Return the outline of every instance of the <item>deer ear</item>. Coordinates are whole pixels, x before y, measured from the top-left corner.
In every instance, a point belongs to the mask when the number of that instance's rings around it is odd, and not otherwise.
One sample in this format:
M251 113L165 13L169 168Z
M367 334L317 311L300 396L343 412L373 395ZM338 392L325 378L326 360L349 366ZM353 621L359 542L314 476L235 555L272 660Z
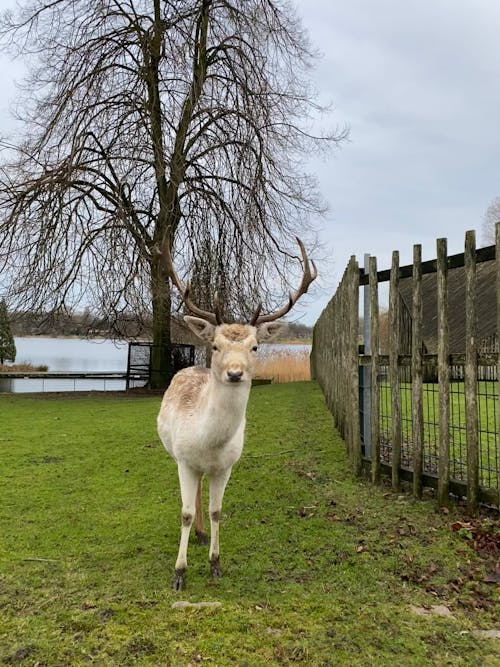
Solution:
M191 316L184 316L184 320L190 329L202 340L206 342L212 342L214 338L215 332L215 326L203 319L197 317Z
M281 332L285 331L288 327L288 323L278 322L267 322L269 323L264 323L258 326L257 331L257 338L259 342L264 342L269 341L277 337Z

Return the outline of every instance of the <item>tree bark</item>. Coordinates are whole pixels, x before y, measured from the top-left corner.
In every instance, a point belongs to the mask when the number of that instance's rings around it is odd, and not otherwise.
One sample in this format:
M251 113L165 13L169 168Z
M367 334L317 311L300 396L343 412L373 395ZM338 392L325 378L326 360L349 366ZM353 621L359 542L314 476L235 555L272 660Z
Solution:
M151 352L150 373L150 383L151 389L165 389L171 381L173 375L172 360L171 319L171 295L169 279L166 273L160 257L152 259L151 265L152 283L151 289L152 295L153 335L153 344Z

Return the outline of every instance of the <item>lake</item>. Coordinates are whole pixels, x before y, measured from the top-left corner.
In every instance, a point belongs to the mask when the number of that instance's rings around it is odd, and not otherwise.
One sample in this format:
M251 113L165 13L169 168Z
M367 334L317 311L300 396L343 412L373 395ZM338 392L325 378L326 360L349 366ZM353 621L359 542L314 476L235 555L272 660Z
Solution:
M27 337L29 338L15 338L17 352L16 363L20 364L29 363L36 366L41 365L46 365L50 371L98 371L107 372L126 371L127 363L128 343L124 341L115 342L101 339Z
M103 372L126 372L127 368L128 342L122 341L115 342L102 339L90 339L35 337L15 337L16 351L16 364L46 365L50 371ZM15 379L2 381L4 385L0 390L18 393L49 391L125 390L125 380L71 379Z
M18 337L15 341L17 351L16 364L28 363L35 366L46 365L50 371L118 372L127 372L128 342L97 339L32 337ZM1 380L9 385L0 389L0 391L11 391L17 393L48 391L125 390L125 380L65 379L14 379L16 380ZM268 344L260 347L259 354L272 354L273 350L285 348L299 352L304 349L310 349L310 345L292 345Z

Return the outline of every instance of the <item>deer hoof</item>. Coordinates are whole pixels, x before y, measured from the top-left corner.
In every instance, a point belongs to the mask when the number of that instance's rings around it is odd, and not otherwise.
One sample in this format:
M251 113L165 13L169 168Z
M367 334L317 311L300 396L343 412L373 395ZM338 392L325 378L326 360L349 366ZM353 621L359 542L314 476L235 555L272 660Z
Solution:
M210 562L211 568L211 573L212 577L216 578L220 578L222 575L222 571L221 571L219 558L217 557Z
M196 535L198 542L199 545L203 546L207 546L208 544L208 538L207 533L206 533L202 531L196 531Z
M175 570L172 585L173 590L178 591L182 591L185 587L185 570Z

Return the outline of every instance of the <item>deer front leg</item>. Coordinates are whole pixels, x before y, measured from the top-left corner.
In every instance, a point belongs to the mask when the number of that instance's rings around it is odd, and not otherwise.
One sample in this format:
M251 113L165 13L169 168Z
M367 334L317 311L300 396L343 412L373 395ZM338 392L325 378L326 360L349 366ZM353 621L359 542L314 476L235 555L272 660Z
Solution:
M188 467L179 463L178 470L182 502L182 517L181 534L178 555L176 563L173 584L173 589L179 591L183 589L185 585L185 574L187 567L187 550L191 528L195 516L197 491L200 479L200 475Z
M231 467L227 470L223 471L219 474L210 476L209 483L210 496L209 509L211 532L209 558L211 566L211 573L213 577L220 577L222 573L220 567L219 542L219 528L223 497L226 486L231 474Z
M202 503L202 479L200 478L198 489L197 488L196 505L195 528L196 536L200 545L204 546L208 544L208 540L207 535L204 528L203 516Z

